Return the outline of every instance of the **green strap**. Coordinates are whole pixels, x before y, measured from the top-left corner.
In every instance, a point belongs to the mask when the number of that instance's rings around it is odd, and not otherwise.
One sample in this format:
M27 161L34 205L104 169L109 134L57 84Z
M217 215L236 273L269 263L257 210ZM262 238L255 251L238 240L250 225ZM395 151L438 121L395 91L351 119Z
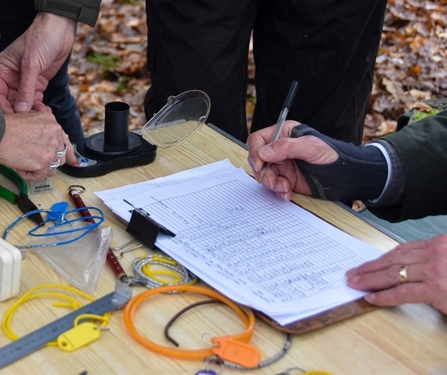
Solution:
M0 164L0 173L4 174L4 175L15 183L16 183L19 189L20 193L21 194L28 195L28 188L27 184L24 179L22 179L14 169L5 166ZM2 192L0 195L4 197L5 192ZM2 187L3 191L5 190L10 191ZM14 193L9 192L12 194Z
M17 195L12 192L9 190L1 186L0 187L0 197L2 197L14 204L15 204L15 202Z

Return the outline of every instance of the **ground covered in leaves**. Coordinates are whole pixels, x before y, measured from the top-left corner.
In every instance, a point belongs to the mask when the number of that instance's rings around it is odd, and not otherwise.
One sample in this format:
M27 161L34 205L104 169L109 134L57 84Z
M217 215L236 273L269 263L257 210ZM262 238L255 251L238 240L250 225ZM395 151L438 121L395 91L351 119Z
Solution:
M370 108L365 122L364 141L395 131L397 117L414 108L427 108L421 103L426 100L447 97L447 0L389 0L387 10L381 45L376 62L375 81L370 103ZM150 77L146 68L147 27L145 18L144 1L132 0L103 0L101 12L97 25L93 28L83 25L79 25L70 68L70 87L79 104L85 132L89 135L103 130L105 104L112 101L124 101L131 105L130 130L141 127L146 121L142 104L147 90L150 85ZM253 85L249 84L247 91L247 115L249 121L256 99L256 95ZM250 53L249 73L251 81L254 79L255 69Z

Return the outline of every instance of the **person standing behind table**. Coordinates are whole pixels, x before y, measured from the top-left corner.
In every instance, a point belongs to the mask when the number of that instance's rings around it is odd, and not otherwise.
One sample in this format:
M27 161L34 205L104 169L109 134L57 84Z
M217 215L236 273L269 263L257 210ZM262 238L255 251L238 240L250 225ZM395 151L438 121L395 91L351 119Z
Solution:
M33 2L29 0L0 1L0 50L4 51L0 55L0 94L5 95L0 100L0 108L7 113L15 112L27 112L33 109L39 110L43 108L42 103L50 107L59 122L69 136L71 142L81 144L84 140L84 134L76 102L69 89L68 67L71 49L74 41L76 21L94 25L99 13L100 0L55 0L49 1L37 0Z
M370 210L378 216L391 221L420 218L429 215L447 214L447 180L445 176L447 169L447 109L439 113L409 125L397 132L386 136L365 146L357 146L332 139L305 125L292 121L287 121L279 141L268 144L275 127L266 128L250 135L248 139L249 154L248 161L257 178L264 162L271 163L261 183L283 199L290 200L293 191L324 199L338 200L345 199L361 199ZM373 292L364 297L371 303L383 306L393 306L405 303L427 303L447 315L447 234L442 234L431 239L401 244L379 258L347 271L347 284L353 288Z
M245 143L248 133L246 123L246 103L248 50L251 34L253 30L253 46L256 69L256 106L251 130L255 131L266 127L276 122L283 101L293 80L297 80L300 86L288 118L297 118L323 133L335 138L360 144L374 75L374 66L381 35L386 5L386 0L294 0L290 1L248 0L204 0L192 1L146 0L148 32L148 66L151 76L151 86L145 99L145 110L148 120L165 104L168 96L192 89L201 89L209 95L212 103L208 121Z

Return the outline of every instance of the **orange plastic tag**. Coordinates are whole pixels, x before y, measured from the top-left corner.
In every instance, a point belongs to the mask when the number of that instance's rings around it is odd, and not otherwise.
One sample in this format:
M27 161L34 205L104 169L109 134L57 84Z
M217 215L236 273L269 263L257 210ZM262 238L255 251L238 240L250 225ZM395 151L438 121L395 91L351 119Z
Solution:
M259 364L261 360L261 356L260 351L256 348L252 346L242 342L226 338L216 338L211 341L216 345L212 347L213 353L218 356L221 360L228 361L239 365L244 367L251 368L255 367Z

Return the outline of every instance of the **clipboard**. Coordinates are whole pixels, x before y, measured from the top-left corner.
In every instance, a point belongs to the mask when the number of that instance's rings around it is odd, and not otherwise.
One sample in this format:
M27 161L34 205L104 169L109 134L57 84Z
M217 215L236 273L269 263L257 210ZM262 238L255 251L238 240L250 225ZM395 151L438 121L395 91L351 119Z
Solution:
M304 334L327 326L374 310L380 307L369 303L364 299L359 299L352 302L336 307L324 312L289 324L284 326L278 324L277 322L261 312L254 310L254 314L277 330L293 334Z

